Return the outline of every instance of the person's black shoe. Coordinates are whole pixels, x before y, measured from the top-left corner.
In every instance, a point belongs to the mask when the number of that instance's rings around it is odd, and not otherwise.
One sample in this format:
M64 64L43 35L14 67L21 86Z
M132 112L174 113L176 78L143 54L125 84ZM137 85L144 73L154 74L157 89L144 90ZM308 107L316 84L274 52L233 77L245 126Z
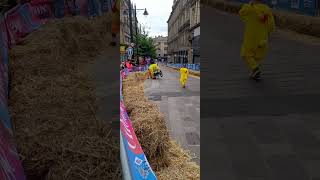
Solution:
M261 79L261 77L259 76L255 76L257 77L252 77L252 79L256 81L260 81Z
M261 80L261 72L259 68L257 68L253 70L250 76L252 79L257 81Z

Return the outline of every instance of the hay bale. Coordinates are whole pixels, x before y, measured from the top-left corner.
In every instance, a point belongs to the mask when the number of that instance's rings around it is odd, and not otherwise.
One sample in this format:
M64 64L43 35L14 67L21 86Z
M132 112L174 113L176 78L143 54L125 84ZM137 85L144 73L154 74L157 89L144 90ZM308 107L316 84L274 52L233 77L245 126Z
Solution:
M86 71L87 66L94 60L94 56L105 48L106 43L111 36L109 32L110 17L107 15L94 21L90 21L83 17L74 17L66 18L61 21L53 20L36 31L26 38L22 45L15 46L10 53L10 66L12 89L9 101L9 107L14 127L14 132L18 151L22 159L26 175L30 179L44 179L53 180L68 179L72 180L85 179L120 179L119 146L118 137L112 136L111 129L106 120L96 120L96 99L94 91L95 86Z
M150 160L150 164L156 169L166 166L166 161L159 161L155 163L154 159L166 159L164 152L168 149L167 144L169 137L168 131L166 130L165 119L160 113L157 107L146 99L144 96L143 85L143 81L138 81L139 74L135 74L127 77L123 82L123 89L124 101L129 115L132 121L135 132L140 142L142 147Z
M138 138L151 166L156 173L159 179L167 180L168 179L200 179L200 167L191 161L190 153L184 150L173 141L170 139L165 120L158 107L147 99L144 95L143 83L145 78L142 80L138 78L142 75L138 73L135 73L128 76L123 82L123 91L125 104L129 115L132 121L135 132Z
M188 152L184 150L175 142L171 140L169 143L169 149L167 150L168 160L168 167L164 168L157 172L156 173L159 180L177 179L182 180L186 179L191 180L199 180L200 178L200 170L199 166L195 163L191 162L191 158Z

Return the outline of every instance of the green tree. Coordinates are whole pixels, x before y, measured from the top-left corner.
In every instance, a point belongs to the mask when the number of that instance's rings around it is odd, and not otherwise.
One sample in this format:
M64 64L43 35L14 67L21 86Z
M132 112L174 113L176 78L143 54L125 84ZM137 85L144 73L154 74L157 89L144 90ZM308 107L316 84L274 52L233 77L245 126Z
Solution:
M138 55L144 57L149 56L153 58L157 57L156 56L156 47L154 45L153 39L147 35L139 34L139 35L135 37L137 43L138 40Z

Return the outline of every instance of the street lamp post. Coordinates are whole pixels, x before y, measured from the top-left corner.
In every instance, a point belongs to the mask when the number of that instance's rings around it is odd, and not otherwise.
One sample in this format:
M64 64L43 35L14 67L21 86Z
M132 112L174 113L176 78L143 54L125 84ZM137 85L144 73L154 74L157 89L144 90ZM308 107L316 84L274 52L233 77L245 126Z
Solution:
M135 24L136 28L136 55L135 60L137 64L138 62L138 50L139 46L138 41L138 26L137 13L137 9L135 4L135 20L136 26Z
M137 9L136 6L136 4L134 8L135 14L135 21L136 25L135 23L136 31L136 45L135 43L136 49L136 53L135 60L137 64L138 62L138 51L139 47L138 38L138 25L137 14L137 10L144 10L144 11L143 15L147 16L148 14L147 10L145 9L147 8L143 9Z
M134 57L137 63L138 57L138 24L137 15L137 11L141 10L145 10L144 11L143 15L147 16L148 14L148 13L145 7L145 9L137 9L135 4L134 10L135 14L135 18L136 32L136 54L134 54ZM131 43L134 42L133 34L132 19L132 7L131 0L129 0L129 13L130 29Z

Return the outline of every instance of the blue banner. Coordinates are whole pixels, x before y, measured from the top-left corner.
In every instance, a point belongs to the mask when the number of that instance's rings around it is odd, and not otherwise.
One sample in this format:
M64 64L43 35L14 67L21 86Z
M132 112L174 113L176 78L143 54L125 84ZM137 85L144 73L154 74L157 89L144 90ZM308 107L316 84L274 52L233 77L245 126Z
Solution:
M188 64L186 65L188 69L195 71L200 71L200 64ZM183 64L167 64L167 66L175 68L182 68L183 66Z
M30 26L29 25L30 29L30 32L39 28L42 25L39 23L34 23L32 19L31 14L29 10L28 4L25 4L21 6L20 5L19 12L21 15L24 21L28 23Z
M127 113L123 102L122 89L122 78L125 78L128 74L129 73L127 69L125 69L120 71L120 106L120 128L125 150L130 171L131 177L134 180L139 180L143 179L148 180L157 180L157 178L150 165L146 157L136 136L130 119Z

